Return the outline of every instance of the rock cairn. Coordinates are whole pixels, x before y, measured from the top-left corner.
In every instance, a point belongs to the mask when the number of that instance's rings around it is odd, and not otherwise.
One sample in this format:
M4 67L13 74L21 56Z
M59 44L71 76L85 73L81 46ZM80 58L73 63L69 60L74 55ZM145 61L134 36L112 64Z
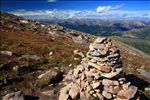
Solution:
M99 100L111 99L112 100L128 100L132 99L136 100L137 89L138 88L132 85L131 86L131 82L127 82L124 74L121 67L122 65L120 58L120 54L118 49L112 44L111 40L104 37L100 38L100 37L93 42L95 43L90 44L89 49L90 49L87 53L85 58L83 58L80 65L79 65L74 69L69 71L63 82L67 85L65 87L61 88L60 93L59 100L77 100L75 99L84 100L93 100L93 98L97 98Z

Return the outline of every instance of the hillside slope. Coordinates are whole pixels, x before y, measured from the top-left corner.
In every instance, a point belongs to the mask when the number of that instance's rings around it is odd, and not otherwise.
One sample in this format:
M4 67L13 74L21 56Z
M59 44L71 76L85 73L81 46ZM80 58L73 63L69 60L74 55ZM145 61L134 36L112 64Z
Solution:
M87 52L89 44L97 37L85 33L73 30L67 29L61 26L57 25L49 24L51 25L45 25L35 21L25 19L12 15L4 13L1 13L0 36L1 40L0 45L0 52L1 50L0 59L1 59L0 66L0 82L1 90L0 97L3 97L5 94L19 90L25 94L27 98L38 98L46 100L49 98L53 99L57 98L59 94L59 90L62 86L62 79L61 77L59 82L51 83L41 80L38 79L39 75L43 74L48 71L53 71L57 73L59 72L64 74L58 74L63 77L67 74L69 70L74 68L75 66L79 64L81 60L83 55ZM124 43L113 37L110 37L116 46L120 49L122 56L123 66L127 66L123 69L130 74L133 74L148 82L150 81L150 79L142 75L138 71L134 70L143 66L146 71L150 72L150 60L149 56L138 50ZM78 50L80 53L75 54L73 50ZM45 94L48 90L52 90L49 94ZM144 91L143 87L141 90Z

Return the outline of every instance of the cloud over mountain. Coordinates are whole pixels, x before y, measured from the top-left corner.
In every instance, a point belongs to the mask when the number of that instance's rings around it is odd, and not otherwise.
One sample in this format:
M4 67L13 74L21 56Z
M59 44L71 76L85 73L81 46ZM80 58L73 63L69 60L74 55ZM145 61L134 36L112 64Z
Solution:
M115 10L120 8L124 6L121 4L122 5L110 6L111 5L107 6L101 6L97 7L96 11L99 12L104 12L112 10Z
M150 22L150 16L149 11L130 11L116 10L122 7L124 5L117 5L115 6L106 6L100 7L100 6L95 10L59 10L55 9L51 10L30 10L30 11L22 9L20 10L18 10L7 12L13 14L20 16L22 16L33 19L49 19L47 20L56 19L84 19L88 18L91 19L95 19L112 20L138 20L136 19L141 20L149 20Z

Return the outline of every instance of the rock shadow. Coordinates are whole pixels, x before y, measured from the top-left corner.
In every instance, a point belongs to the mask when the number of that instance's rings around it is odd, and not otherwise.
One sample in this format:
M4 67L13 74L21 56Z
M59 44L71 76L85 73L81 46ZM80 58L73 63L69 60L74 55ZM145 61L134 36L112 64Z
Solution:
M26 95L24 98L26 99L24 100L39 100L39 97L35 96Z
M136 76L132 74L129 74L125 76L126 80L130 82L131 82L131 84L137 87L139 88L137 89L143 90L150 85L150 83L140 78L139 78Z

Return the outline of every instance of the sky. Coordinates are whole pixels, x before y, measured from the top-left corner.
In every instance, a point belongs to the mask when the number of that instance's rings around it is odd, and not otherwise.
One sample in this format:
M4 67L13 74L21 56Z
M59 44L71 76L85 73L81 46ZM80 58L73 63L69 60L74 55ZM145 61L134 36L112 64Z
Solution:
M137 19L150 20L150 1L148 0L103 0L91 0L93 1L87 0L42 0L2 0L1 3L1 10L5 12L11 13L19 16L23 16L28 18L37 19L51 19L56 18L60 19L79 18L93 18L98 19L96 18L103 19Z

